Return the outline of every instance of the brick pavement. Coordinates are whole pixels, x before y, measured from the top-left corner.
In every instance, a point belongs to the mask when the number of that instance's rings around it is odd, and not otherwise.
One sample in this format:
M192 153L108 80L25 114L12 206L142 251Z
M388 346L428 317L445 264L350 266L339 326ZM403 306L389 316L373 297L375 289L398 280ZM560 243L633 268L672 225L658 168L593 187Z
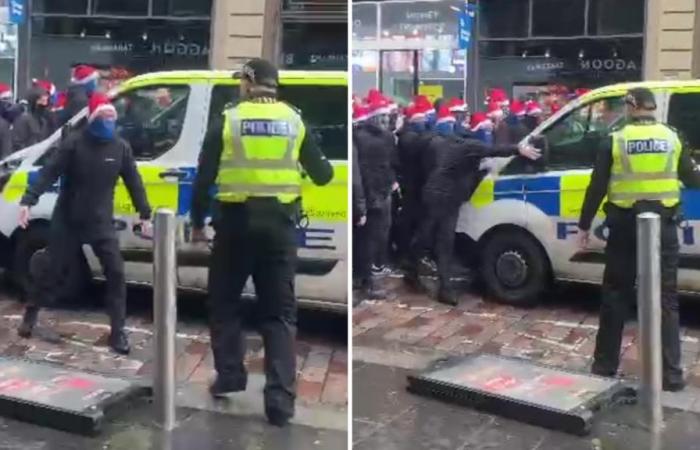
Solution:
M433 301L426 296L407 292L400 279L387 278L385 282L394 299L382 302L364 302L353 311L353 345L358 355L362 352L375 362L375 353L381 351L384 358L414 353L438 357L480 352L525 358L554 366L586 370L590 368L598 321L598 294L596 289L568 286L553 294L554 298L534 307L515 307L486 301L478 295L466 293L462 295L458 306L450 307ZM683 361L690 386L700 387L700 319L696 306L687 315L695 316L682 327ZM622 371L631 376L637 376L639 369L635 323L628 323L623 336Z
M151 321L145 317L130 316L127 321L127 329L132 348L131 354L126 357L115 355L106 347L109 330L108 320L105 314L98 310L55 309L42 311L40 321L55 325L58 332L66 338L63 344L55 345L36 339L23 340L15 334L23 311L23 305L0 292L0 355L29 358L38 361L49 361L80 369L87 369L110 375L151 378L153 369L153 330ZM347 354L346 347L314 337L307 339L301 338L297 344L298 378L298 404L310 407L321 406L345 411L347 403ZM203 385L209 383L214 376L213 361L206 324L203 320L195 321L182 320L178 323L176 368L179 385ZM262 374L264 354L260 337L252 332L247 336L248 348L246 363L251 375Z

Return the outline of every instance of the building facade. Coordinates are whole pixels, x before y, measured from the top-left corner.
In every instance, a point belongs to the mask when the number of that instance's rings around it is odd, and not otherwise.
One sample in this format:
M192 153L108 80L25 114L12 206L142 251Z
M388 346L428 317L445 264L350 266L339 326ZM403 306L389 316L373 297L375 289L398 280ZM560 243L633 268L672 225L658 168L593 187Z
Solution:
M353 3L353 72L355 93L361 94L371 87L379 87L391 95L404 99L419 91L441 97L465 95L469 101L481 104L486 90L492 87L502 87L513 97L525 97L551 90L553 86L564 86L571 91L577 88L592 88L621 81L700 77L700 12L694 0L471 0L477 7L472 41L467 54L459 48L459 13L465 6L465 0L423 0L415 1L386 0Z
M348 27L347 0L318 0L314 1L284 0L215 0L212 28L212 42L211 67L218 69L232 69L239 66L246 60L252 57L263 57L276 61L280 66L290 69L322 69L347 70L347 37Z

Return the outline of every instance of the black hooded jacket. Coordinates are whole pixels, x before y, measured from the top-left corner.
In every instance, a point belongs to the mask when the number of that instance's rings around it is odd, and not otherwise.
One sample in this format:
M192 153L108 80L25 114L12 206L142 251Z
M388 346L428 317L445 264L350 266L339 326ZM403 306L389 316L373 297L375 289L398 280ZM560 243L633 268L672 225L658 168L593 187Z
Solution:
M448 207L458 207L462 202L468 201L484 175L479 169L481 159L491 157L506 157L515 155L519 152L517 145L495 146L489 146L478 140L470 139L463 139L457 136L443 136L437 135L430 142L430 151L437 154L435 169L431 173L424 188L423 195L425 204L439 204Z
M12 132L12 145L15 152L40 142L50 136L54 130L50 114L47 108L37 108L36 101L46 92L39 88L31 88L27 95L28 109L14 121Z
M392 191L392 186L396 179L394 168L396 164L396 148L393 134L371 123L362 123L353 129L353 143L357 146L359 166L365 193L367 209L380 208L390 196Z
M405 128L398 132L398 153L399 169L398 174L399 180L404 196L410 198L416 198L420 196L420 192L427 178L427 172L431 168L425 169L424 164L426 149L433 134L428 131L420 132Z
M58 118L58 127L62 126L84 108L88 106L89 97L83 86L75 85L68 87L66 93L66 104L64 108L61 112Z

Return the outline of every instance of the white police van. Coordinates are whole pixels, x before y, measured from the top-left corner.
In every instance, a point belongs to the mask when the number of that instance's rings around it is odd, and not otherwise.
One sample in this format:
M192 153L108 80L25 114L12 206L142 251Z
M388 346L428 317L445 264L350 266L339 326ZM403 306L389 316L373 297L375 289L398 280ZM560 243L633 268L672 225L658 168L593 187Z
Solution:
M470 201L462 206L456 231L476 243L480 275L492 297L515 304L535 302L555 279L598 283L602 281L606 230L601 210L593 223L591 245L583 252L576 246L576 229L599 143L624 119L624 94L633 87L645 87L653 90L657 103L656 119L677 129L697 158L700 151L700 80L682 81L650 82L618 84L597 89L573 101L534 130L525 140L542 135L545 145L543 158L534 164L519 157L494 159L484 162L490 170ZM682 195L683 220L678 229L681 246L679 281L679 290L700 292L700 235L700 191L684 189Z

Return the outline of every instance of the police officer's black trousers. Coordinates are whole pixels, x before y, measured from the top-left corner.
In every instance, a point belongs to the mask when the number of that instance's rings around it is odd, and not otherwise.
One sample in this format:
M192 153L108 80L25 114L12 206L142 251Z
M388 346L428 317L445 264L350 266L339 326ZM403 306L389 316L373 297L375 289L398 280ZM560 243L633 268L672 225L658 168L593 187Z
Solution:
M264 392L266 409L292 416L294 410L296 365L295 345L297 310L294 288L297 249L295 224L290 215L278 208L265 212L252 212L243 204L221 205L220 216L214 223L216 231L209 272L210 316L211 341L215 365L219 376L244 389L248 377L244 364L246 348L242 325L242 308L241 295L248 278L252 277L256 292L259 329L264 341L266 384Z
M106 291L105 302L113 331L121 330L125 326L126 312L126 283L124 269L124 264L117 237L113 233L106 233L102 236L94 238L85 238L61 225L52 224L52 228L49 241L48 254L44 257L39 256L32 259L30 266L31 277L32 283L27 287L29 305L38 307L54 306L60 296L70 289L69 284L74 282L76 260L82 251L82 247L85 243L90 246L98 259L106 279Z
M619 358L624 323L636 300L635 290L636 272L636 230L635 215L631 212L621 214L608 214L609 235L606 248L606 264L604 276L599 329L597 337L593 369L595 373L606 375L615 375L619 365ZM681 381L682 377L679 326L679 307L677 295L677 273L679 258L678 230L674 219L662 219L661 234L662 248L661 252L662 322L663 370L664 380L671 383Z
M357 242L357 253L354 258L355 272L358 278L361 283L369 283L372 274L371 269L372 264L382 260L387 251L389 230L391 223L391 200L389 197L385 202L377 207L368 208L366 223L363 227L357 227L353 240Z

